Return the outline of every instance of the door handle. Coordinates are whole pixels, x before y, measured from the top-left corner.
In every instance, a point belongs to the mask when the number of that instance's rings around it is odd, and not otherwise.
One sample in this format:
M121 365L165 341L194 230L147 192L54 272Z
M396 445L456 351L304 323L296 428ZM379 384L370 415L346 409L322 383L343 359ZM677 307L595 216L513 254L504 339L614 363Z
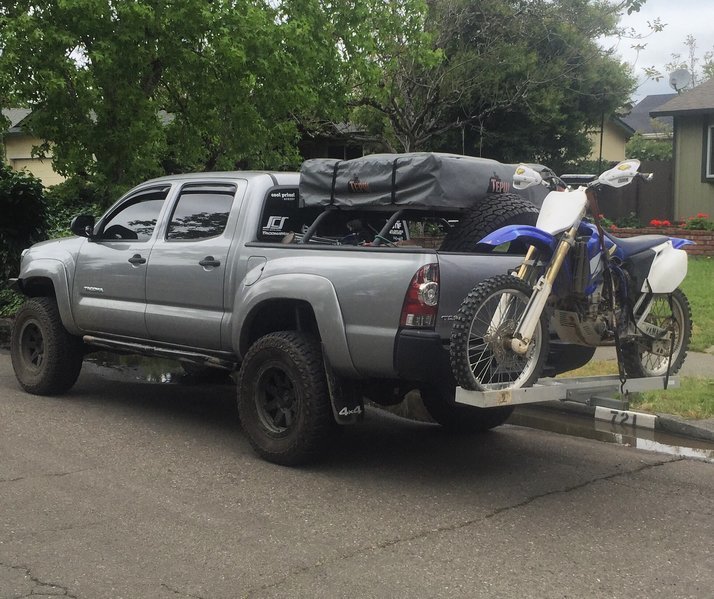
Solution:
M215 259L213 256L207 256L202 260L197 263L203 267L216 267L220 266L220 261Z
M139 254L135 254L135 255L131 257L128 261L133 265L137 265L146 263L147 260L144 258Z

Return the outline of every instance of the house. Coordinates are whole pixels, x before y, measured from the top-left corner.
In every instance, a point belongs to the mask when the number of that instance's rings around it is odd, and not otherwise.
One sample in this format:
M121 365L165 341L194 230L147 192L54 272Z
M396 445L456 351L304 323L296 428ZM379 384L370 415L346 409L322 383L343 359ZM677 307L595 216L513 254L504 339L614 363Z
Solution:
M625 150L626 143L635 132L621 117L614 116L608 119L603 119L601 126L595 130L591 130L588 135L591 141L592 150L587 160L600 160L606 162L618 162L626 159Z
M656 94L646 96L635 105L627 116L622 117L622 120L636 132L646 139L672 139L673 117L666 117L652 118L649 114L679 95L675 93L670 94Z
M674 215L677 219L689 217L701 212L714 215L714 78L713 78L679 95L650 113L651 117L673 117L674 137Z
M31 113L30 109L16 108L14 109L2 109L2 114L10 121L9 128L0 134L2 141L2 157L5 163L9 164L14 170L26 170L41 180L44 185L48 187L60 183L66 179L55 172L52 165L51 157L32 156L33 149L44 142L28 132L23 126L23 122Z

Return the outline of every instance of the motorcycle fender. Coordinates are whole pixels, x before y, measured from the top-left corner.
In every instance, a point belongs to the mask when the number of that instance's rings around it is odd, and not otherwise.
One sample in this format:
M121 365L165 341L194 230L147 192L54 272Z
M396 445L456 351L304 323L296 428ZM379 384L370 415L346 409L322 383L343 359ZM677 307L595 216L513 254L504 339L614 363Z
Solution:
M676 238L672 237L670 239L674 248L679 249L687 245L695 245L695 242L691 240L683 238Z
M491 233L479 241L479 245L498 246L516 240L520 240L534 246L538 249L545 252L550 253L554 251L557 244L557 240L553 235L535 227L527 225L510 225L501 228Z
M656 253L648 274L641 291L655 293L671 293L679 286L686 276L687 272L687 255L685 251L680 249L676 249L669 241L653 248Z

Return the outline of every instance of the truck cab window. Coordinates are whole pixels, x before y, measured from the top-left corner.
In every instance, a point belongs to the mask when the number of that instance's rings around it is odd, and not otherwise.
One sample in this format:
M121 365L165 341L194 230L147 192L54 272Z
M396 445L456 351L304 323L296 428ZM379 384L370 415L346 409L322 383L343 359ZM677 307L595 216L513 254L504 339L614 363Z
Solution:
M226 185L208 186L185 186L179 197L170 221L167 232L167 240L199 240L219 236L224 232L231 209L236 191L235 185Z
M100 240L117 240L148 241L152 236L156 223L169 188L139 195L122 205L104 224L100 236Z

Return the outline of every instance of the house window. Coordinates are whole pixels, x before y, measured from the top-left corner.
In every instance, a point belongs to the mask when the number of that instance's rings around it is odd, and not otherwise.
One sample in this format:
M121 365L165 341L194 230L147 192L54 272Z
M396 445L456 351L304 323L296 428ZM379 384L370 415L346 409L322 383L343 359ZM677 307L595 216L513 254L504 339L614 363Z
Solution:
M714 180L714 125L707 127L705 165L705 177L709 180Z

